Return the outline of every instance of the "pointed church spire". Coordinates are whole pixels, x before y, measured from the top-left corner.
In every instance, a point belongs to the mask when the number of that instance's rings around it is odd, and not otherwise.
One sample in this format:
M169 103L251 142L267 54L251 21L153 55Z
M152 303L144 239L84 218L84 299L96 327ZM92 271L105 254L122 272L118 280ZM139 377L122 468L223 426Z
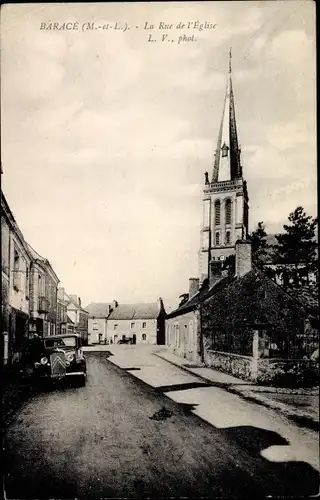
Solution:
M222 162L227 168L230 181L231 180L242 177L242 170L240 160L240 150L238 144L238 140L236 122L234 97L232 83L232 64L231 66L232 53L230 47L229 54L229 73L227 87L224 100L221 124L220 125L215 155L212 179L212 183L215 183L219 181L219 172Z

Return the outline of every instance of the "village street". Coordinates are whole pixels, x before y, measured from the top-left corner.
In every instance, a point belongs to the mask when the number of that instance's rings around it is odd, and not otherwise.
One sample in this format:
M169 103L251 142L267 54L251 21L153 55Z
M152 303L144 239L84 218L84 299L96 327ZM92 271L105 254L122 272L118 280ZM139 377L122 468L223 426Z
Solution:
M317 434L299 427L273 411L246 401L185 372L153 354L160 346L122 346L105 346L104 351L90 348L86 351L88 374L86 387L66 386L36 394L32 400L26 403L8 425L4 439L5 489L7 498L76 498L118 497L243 496L280 495L291 496L316 494L318 490L318 447Z

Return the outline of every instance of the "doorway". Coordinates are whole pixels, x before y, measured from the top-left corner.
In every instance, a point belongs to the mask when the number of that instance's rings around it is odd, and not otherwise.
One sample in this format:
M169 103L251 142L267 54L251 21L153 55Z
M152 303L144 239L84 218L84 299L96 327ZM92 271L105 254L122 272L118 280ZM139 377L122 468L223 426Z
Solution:
M133 334L132 341L133 344L136 344L136 334Z

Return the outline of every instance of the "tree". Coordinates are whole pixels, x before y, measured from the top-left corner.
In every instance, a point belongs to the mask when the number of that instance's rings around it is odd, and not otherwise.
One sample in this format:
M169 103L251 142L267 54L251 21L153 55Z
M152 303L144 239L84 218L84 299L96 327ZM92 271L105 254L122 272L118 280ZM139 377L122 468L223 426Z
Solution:
M277 243L274 247L275 255L274 255L276 262L281 263L294 264L303 263L307 265L312 265L316 259L316 254L317 244L315 238L315 233L318 221L318 219L307 215L302 207L298 206L288 217L290 224L285 224L283 227L286 232L275 235Z
M251 242L252 250L252 254L253 260L257 265L262 264L265 259L267 252L268 245L266 239L267 235L263 221L259 222L255 231L253 231L249 237Z

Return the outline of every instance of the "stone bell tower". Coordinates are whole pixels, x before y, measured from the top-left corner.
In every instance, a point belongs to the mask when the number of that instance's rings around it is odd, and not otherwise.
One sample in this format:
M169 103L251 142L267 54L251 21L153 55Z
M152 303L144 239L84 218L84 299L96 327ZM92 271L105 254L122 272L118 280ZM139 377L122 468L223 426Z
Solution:
M223 104L222 117L219 129L211 181L207 172L205 174L205 183L203 191L203 210L200 248L199 253L199 262L200 284L208 277L210 261L223 260L230 255L235 254L235 244L238 239L247 239L248 231L248 214L249 210L248 201L247 184L243 177L243 169L241 164L235 113L235 103L232 83L231 54L230 48L229 57L229 71L226 91Z

